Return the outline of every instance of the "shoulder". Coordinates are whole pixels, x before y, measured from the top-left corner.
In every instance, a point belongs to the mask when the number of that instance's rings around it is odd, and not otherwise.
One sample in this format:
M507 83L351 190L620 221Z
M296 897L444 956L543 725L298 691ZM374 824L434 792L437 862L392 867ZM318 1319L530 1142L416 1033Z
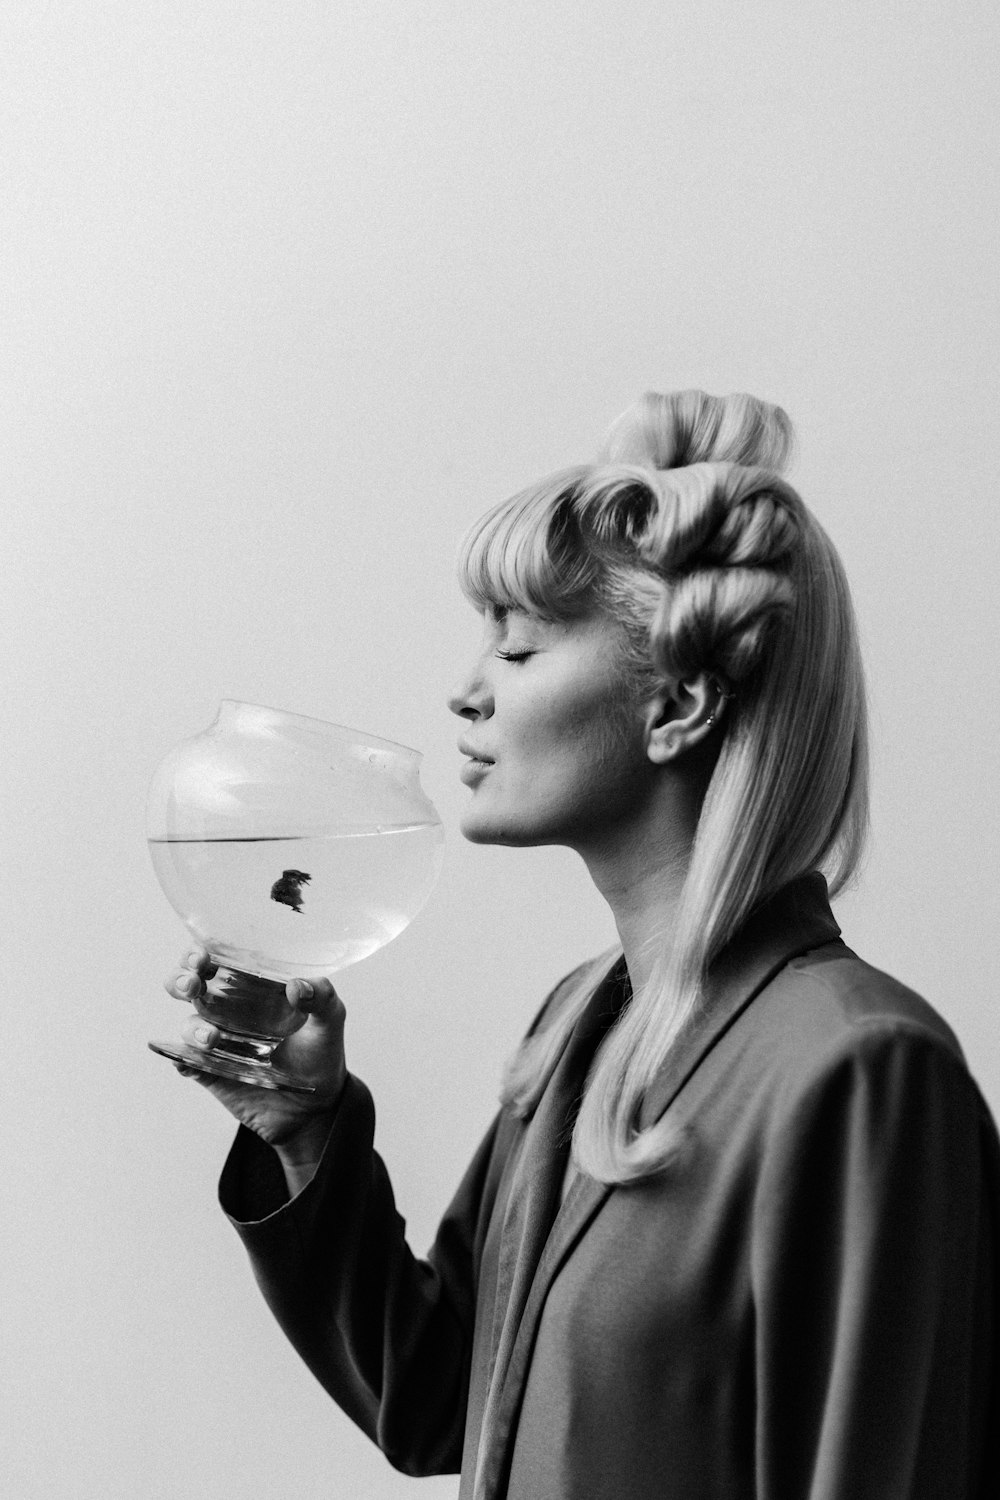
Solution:
M838 941L791 960L758 996L762 1008L736 1044L744 1104L742 1140L759 1164L760 1223L769 1224L792 1205L819 1220L831 1205L855 1198L858 1214L866 1221L879 1205L894 1204L900 1224L912 1222L911 1206L937 1193L942 1215L976 1215L986 1197L1000 1209L1000 1143L989 1106L970 1071L954 1033L930 1003L896 979L868 964Z
M928 1088L963 1095L976 1112L986 1108L952 1028L928 1001L890 975L865 962L838 940L792 959L758 997L760 1008L753 1027L757 1053L767 1052L767 1069L784 1105L797 1109L805 1100L872 1088L884 1098L887 1089L901 1100L911 1093L926 1096Z
M912 1036L949 1053L961 1064L965 1060L957 1036L933 1005L900 981L864 961L839 940L792 958L760 996L770 1024L767 1029L785 1033L789 1047L808 1051L865 1042L871 1036Z

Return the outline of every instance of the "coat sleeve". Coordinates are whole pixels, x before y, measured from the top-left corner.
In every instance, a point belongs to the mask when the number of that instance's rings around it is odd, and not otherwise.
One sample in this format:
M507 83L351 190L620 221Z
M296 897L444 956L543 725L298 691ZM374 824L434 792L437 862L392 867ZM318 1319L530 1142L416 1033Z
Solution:
M325 1389L400 1471L417 1475L459 1471L470 1374L479 1240L484 1188L496 1145L499 1116L484 1139L442 1221L427 1260L416 1260L408 1246L384 1164L373 1149L374 1107L366 1086L350 1075L316 1176L290 1201L275 1153L242 1127L221 1176L220 1201L248 1251L258 1284L283 1330Z
M997 1134L983 1100L960 1058L918 1027L860 1028L803 1086L795 1088L767 1146L754 1219L752 1275L757 1331L757 1494L760 1500L963 1500L999 1494L997 1463L998 1226L1000 1191Z

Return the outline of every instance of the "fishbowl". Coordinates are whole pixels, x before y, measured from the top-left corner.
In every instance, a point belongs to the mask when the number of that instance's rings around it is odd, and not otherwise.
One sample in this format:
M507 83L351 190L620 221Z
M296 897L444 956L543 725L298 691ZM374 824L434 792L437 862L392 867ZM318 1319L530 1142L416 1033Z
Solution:
M154 774L147 805L147 836L154 869L167 898L217 969L195 1007L221 1034L208 1052L180 1042L150 1042L153 1051L195 1069L267 1087L309 1092L311 1087L273 1063L272 1053L306 1018L286 1000L288 979L331 976L397 938L424 905L441 869L443 834L440 818L419 784L420 753L363 732L266 707L225 700L211 726L170 752Z

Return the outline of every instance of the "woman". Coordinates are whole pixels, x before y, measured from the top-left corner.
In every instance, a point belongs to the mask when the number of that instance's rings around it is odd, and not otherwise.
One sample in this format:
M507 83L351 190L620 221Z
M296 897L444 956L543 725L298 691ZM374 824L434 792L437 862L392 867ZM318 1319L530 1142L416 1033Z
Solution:
M285 1044L287 1059L318 1085L308 1102L198 1075L242 1123L220 1190L277 1319L333 1398L406 1473L461 1472L462 1500L743 1500L936 1500L996 1493L998 1148L992 1122L950 1030L925 1001L862 962L841 941L827 901L856 870L866 825L866 724L862 675L848 590L833 545L780 473L792 442L786 415L752 397L648 396L613 427L600 463L560 473L498 507L473 528L462 549L462 585L483 614L482 649L450 704L463 721L468 839L514 845L561 843L578 850L614 914L622 947L582 966L557 986L506 1072L500 1109L422 1263L408 1251L383 1164L372 1151L372 1099L343 1060L344 1009L328 982L290 984L289 997L309 1018ZM170 987L190 999L207 976L205 955L196 953ZM212 1028L193 1023L189 1039L210 1046Z

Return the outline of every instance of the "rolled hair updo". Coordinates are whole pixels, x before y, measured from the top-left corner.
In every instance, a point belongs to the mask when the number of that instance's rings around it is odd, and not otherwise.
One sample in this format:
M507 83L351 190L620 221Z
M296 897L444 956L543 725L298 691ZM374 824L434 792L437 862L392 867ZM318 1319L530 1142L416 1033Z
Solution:
M840 559L825 532L781 474L792 448L792 426L783 411L748 395L721 397L689 391L646 395L612 425L598 463L561 471L502 503L474 524L462 543L459 566L462 588L478 607L518 608L557 621L600 610L624 627L623 693L651 696L664 682L713 675L729 698L715 732L722 741L705 795L672 933L645 989L632 995L599 1055L574 1125L573 1160L580 1170L603 1182L624 1184L667 1168L679 1142L668 1116L644 1131L637 1128L642 1099L700 1001L706 969L757 907L791 879L820 868L834 896L856 873L867 829L867 726L864 680L850 595ZM506 1067L501 1099L524 1117L533 1111L587 995L528 1037Z

